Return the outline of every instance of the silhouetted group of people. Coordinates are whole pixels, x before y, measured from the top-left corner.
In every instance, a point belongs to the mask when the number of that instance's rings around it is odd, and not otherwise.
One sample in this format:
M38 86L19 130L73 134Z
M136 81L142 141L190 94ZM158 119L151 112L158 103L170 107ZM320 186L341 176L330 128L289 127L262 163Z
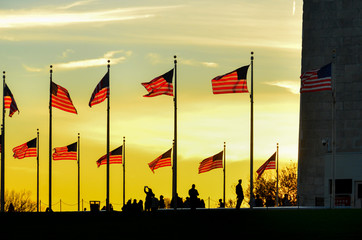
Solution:
M265 202L260 197L260 195L256 195L255 202L255 207L274 207L276 204L275 199L271 196L270 195L266 197ZM289 196L288 194L284 194L284 196L281 200L281 202L279 202L280 206L292 206L292 205L290 201Z
M155 197L155 195L150 187L146 186L145 185L144 190L146 196L143 209L143 201L134 199L132 203L131 199L122 207L122 211L129 212L155 211L159 209L163 209L166 208L164 198L161 194L159 199ZM169 207L174 209L175 205L179 208L188 208L194 210L197 208L205 208L205 204L204 200L199 198L199 194L194 183L191 188L188 192L189 195L184 202L181 197L176 194L176 199L172 199ZM269 195L265 200L261 199L259 195L257 195L253 203L255 207L271 207L275 206L275 200ZM242 181L243 180L239 179L235 189L237 199L236 204L236 209L240 209L242 203L244 199L244 195L242 185ZM291 206L288 194L285 194L282 200L282 206ZM224 204L220 198L219 203L219 207L224 208L225 206L225 202Z

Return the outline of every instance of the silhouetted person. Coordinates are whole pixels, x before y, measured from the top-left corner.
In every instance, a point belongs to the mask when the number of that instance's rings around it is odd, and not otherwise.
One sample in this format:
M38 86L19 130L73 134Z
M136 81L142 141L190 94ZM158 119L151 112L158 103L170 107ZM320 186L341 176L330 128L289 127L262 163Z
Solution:
M195 210L198 204L198 198L199 194L197 190L195 188L195 184L193 184L191 189L189 191L190 200L190 204L191 210Z
M8 208L8 212L15 212L14 206L11 202Z
M237 200L236 209L240 209L240 207L244 198L243 190L242 185L241 186L242 181L243 180L239 179L238 184L236 186L236 190Z
M275 202L270 195L268 196L267 196L265 204L266 207L274 207L275 206Z
M165 204L163 195L160 195L159 206L160 209L164 209L165 208Z
M222 199L219 199L219 208L225 208L225 203L222 202Z
M282 200L282 205L285 206L291 206L291 203L289 199L289 195L288 194L284 194L284 198Z
M255 207L263 207L263 201L260 197L260 195L256 195L255 203Z
M141 200L139 200L137 210L137 212L142 212L143 210L143 201Z
M144 187L144 192L146 193L145 206L145 211L150 211L152 206L152 200L154 196L154 192L153 194L152 189L147 186Z
M176 199L172 198L171 201L171 207L174 208L175 206L175 204L177 204L177 208L182 208L184 207L183 204L182 198L178 196L178 193L176 193Z

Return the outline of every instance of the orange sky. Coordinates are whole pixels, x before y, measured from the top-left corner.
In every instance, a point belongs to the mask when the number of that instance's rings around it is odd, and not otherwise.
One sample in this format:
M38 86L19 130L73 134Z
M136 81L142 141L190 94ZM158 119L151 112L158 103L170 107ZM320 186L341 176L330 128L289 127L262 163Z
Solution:
M20 111L11 118L6 117L6 189L19 191L23 189L32 191L32 198L36 199L36 160L30 157L22 160L13 159L11 149L35 137L36 129L40 128L40 196L43 204L48 204L48 139L49 65L54 65L53 82L67 88L79 115L67 113L57 109L53 109L53 147L65 146L77 140L77 133L81 133L81 194L89 210L88 200L105 200L105 166L97 167L95 161L106 153L106 101L89 109L88 103L93 90L107 70L107 59L111 59L111 150L122 144L122 137L126 136L126 198L144 199L143 186L147 185L152 188L157 196L171 197L171 168L161 168L152 173L147 164L171 147L173 136L173 97L165 96L142 98L146 91L140 83L147 82L171 69L175 54L178 58L178 194L185 198L190 187L194 182L202 199L211 198L211 206L216 206L216 201L222 197L222 169L198 175L198 165L203 159L222 151L224 141L227 145L227 176L226 199L235 198L233 186L242 178L245 192L249 181L250 94L234 94L212 95L210 79L250 63L250 52L255 51L254 74L254 166L255 170L275 152L277 141L280 145L280 160L282 165L297 161L297 148L299 113L299 90L302 1L281 0L273 1L230 1L226 4L218 1L153 1L151 6L148 1L113 1L85 0L81 1L15 1L5 2L0 10L0 41L3 47L0 65L6 73L6 81L14 96ZM63 202L62 210L75 210L77 199L77 163L70 161L53 162L53 203ZM111 170L111 201L117 210L122 202L122 165L112 165ZM247 82L250 88L250 71ZM59 210L59 205L54 205L54 210Z

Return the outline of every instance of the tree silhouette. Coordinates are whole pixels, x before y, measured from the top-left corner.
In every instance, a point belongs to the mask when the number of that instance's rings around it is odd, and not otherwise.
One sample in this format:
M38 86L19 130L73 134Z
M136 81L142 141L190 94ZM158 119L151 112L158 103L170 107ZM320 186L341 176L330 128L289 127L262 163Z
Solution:
M31 200L30 197L31 193L32 192L23 190L19 192L15 192L14 190L10 191L10 192L6 190L5 193L5 208L7 212L8 210L11 202L13 204L15 213L16 212L32 212L36 211L37 206L36 202Z
M279 190L278 188L279 196L278 194L279 200L279 205L281 205L284 194L288 194L291 205L297 205L297 165L294 163L292 163L279 170ZM257 180L257 176L254 176L254 196L259 195L265 204L266 199L269 197L275 202L276 194L276 176L275 171L270 170L265 172L264 172L262 176ZM250 196L250 192L248 191L250 188L250 181L248 187L245 191L245 197L244 202L249 202Z

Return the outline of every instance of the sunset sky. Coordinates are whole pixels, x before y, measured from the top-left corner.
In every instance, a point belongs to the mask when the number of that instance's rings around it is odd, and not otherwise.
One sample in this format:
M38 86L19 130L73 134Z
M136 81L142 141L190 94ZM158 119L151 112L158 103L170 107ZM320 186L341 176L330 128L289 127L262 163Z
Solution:
M106 102L89 108L88 103L92 92L107 70L107 58L111 61L110 77L111 87L111 150L122 144L122 137L126 136L126 199L144 199L143 186L147 185L152 188L157 197L161 194L171 199L171 167L161 168L152 173L147 164L170 148L173 140L173 98L165 95L152 98L143 98L147 92L141 83L149 81L173 68L173 55L178 56L178 194L185 198L193 182L203 199L211 198L211 207L216 206L216 201L222 197L222 170L218 169L198 175L198 166L202 160L221 151L226 141L227 171L226 198L235 199L234 186L241 177L245 193L249 182L250 94L232 94L212 95L211 79L250 63L250 52L254 50L254 171L275 152L277 142L280 146L280 161L282 165L297 161L299 110L299 83L301 55L302 23L302 0L262 0L258 1L242 0L219 1L215 0L181 1L155 0L151 1L83 0L46 1L42 0L12 1L0 0L0 40L1 46L0 71L6 71L6 81L14 96L20 111L9 118L6 114L6 189L19 191L24 189L32 192L32 198L36 200L36 158L28 158L20 160L12 158L12 148L36 137L36 129L40 129L40 196L44 208L48 202L49 65L53 64L53 81L68 90L79 115L53 109L53 147L64 146L77 141L77 133L81 133L81 196L89 209L88 200L106 201L105 165L97 169L96 160L106 153ZM62 210L77 210L77 165L75 161L53 161L53 205L62 199ZM122 201L122 165L111 165L111 191L110 200L116 210L120 209ZM52 207L55 211L59 210L59 204ZM250 88L250 69L247 82Z

